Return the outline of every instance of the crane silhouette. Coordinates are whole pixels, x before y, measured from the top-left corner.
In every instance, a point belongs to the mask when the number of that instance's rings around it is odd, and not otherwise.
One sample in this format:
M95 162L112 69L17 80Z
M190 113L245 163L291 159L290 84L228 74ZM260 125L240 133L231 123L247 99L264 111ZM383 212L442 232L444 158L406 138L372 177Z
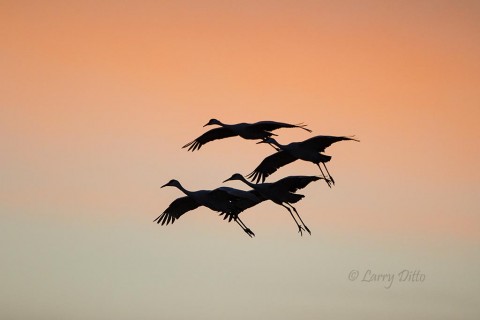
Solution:
M239 136L245 139L252 140L265 139L276 135L270 131L273 131L282 128L300 128L309 132L313 132L307 128L305 124L293 124L271 121L262 121L254 123L225 124L216 119L212 119L203 127L210 125L219 125L220 127L212 129L203 134L194 140L186 144L181 148L188 148L188 151L193 151L198 150L206 143L216 140L230 137Z
M299 159L313 163L317 165L324 179L330 188L332 183L335 184L334 178L330 175L325 163L331 160L331 156L320 154L328 147L334 143L347 140L360 141L352 137L340 136L316 136L301 142L295 142L285 145L280 144L272 137L267 138L257 143L267 143L273 146L277 149L277 152L265 158L254 171L247 175L248 178L255 182L264 182L266 178L275 172L280 168ZM325 175L320 165L321 162L328 174L328 179Z
M245 191L227 187L222 187L212 190L187 191L177 180L173 179L161 187L172 186L177 188L183 192L186 196L174 200L164 212L153 221L158 224L167 225L174 222L187 212L195 209L201 206L204 206L225 216L224 220L228 217L230 222L232 219L251 237L256 236L241 220L238 216L239 213L265 200L264 198L255 191Z
M224 181L225 182L235 180L242 181L254 190L264 198L269 200L287 209L298 227L298 232L303 235L302 231L305 230L310 234L312 233L303 221L295 207L293 207L292 203L296 203L302 199L305 195L295 194L297 190L302 189L312 182L323 178L316 176L292 176L286 177L273 183L261 183L255 184L248 181L241 174L237 173ZM295 212L302 225L300 225L291 210L291 208Z
M246 191L228 187L221 187L214 190L219 190L227 192L231 197L230 201L234 208L234 210L230 211L228 210L220 213L220 216L224 215L224 220L228 219L229 222L237 217L242 212L266 200L268 200L262 196L255 190Z

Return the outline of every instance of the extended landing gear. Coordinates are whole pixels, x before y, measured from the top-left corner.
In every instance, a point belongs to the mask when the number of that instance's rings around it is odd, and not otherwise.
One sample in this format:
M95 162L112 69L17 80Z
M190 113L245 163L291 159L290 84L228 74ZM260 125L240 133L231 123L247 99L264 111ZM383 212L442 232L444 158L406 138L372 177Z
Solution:
M304 223L297 211L291 204L287 203L285 203L293 209L298 217L302 224L302 225L298 223L298 222L290 208L282 204L281 205L287 209L295 222L298 228L298 231L302 237L303 235L303 231L307 231L311 236L311 232L309 229Z
M329 187L331 188L332 184L335 185L335 182L333 178L330 174L325 164L325 163L322 162L322 163L324 167L327 172L328 176L328 179L325 175L320 165L317 163L318 168L319 168L323 178L326 182Z
M235 220L237 223L243 230L248 236L253 237L256 235L243 223L244 222L239 219L241 218L236 217Z

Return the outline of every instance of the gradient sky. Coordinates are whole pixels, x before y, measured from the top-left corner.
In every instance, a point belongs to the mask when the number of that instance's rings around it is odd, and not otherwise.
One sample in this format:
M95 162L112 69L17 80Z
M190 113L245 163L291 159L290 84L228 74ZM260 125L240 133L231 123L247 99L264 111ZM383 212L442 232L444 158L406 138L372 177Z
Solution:
M475 1L0 1L0 252L0 317L8 319L226 319L319 319L359 319L450 318L479 319L480 261L480 142L480 4ZM356 135L362 143L342 142L326 150L333 158L329 168L338 185L331 189L318 182L301 191L306 197L297 206L313 235L300 238L287 212L271 203L264 203L244 213L243 221L258 235L250 240L235 224L227 224L203 207L185 216L172 226L161 227L150 222L182 193L172 188L158 188L174 177L191 190L216 188L233 173L250 173L273 149L235 138L206 145L200 152L188 153L180 147L205 131L202 127L212 117L228 123L274 120L295 123L306 122L315 134ZM350 270L396 273L404 269L420 270L427 276L423 283L395 283L387 290L380 284L347 280ZM295 162L272 175L271 182L292 174L318 175L316 165ZM278 130L280 143L305 139L312 136L303 130ZM231 187L243 188L242 183L232 182Z

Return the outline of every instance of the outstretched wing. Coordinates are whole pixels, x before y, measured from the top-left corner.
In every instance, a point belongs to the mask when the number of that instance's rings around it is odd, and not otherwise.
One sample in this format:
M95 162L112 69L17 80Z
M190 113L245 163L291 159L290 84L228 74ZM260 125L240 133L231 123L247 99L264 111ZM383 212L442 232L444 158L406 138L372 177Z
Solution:
M189 211L193 210L200 206L197 202L186 196L177 199L173 201L165 211L158 217L153 221L159 223L168 225L171 221L172 225L175 221L177 219L185 213Z
M188 143L181 148L187 148L188 146L188 151L192 151L198 150L205 144L212 141L225 138L230 137L236 136L237 134L226 128L222 127L218 128L215 128L208 131L194 140Z
M219 212L221 215L225 213L229 215L235 215L239 213L238 209L232 205L232 202L236 200L236 197L230 194L223 188L218 188L213 190L208 193L207 206L212 210Z
M340 141L351 140L359 142L359 140L352 138L354 137L338 136L316 136L299 143L302 147L305 147L316 150L318 152L324 152L326 148L332 145L332 144Z
M225 192L230 196L230 199L243 199L248 200L252 202L258 201L258 194L257 192L253 190L249 191L246 191L229 187L220 187L216 189L213 191L217 190Z
M267 157L266 157L254 171L245 177L257 183L260 181L264 182L267 177L277 171L281 167L286 165L298 159L297 158L284 151L280 151Z
M257 191L253 190L247 191L237 189L229 187L221 187L217 189L227 192L231 196L230 200L232 205L241 212L245 210L258 204L266 199L260 195Z
M267 199L260 195L257 191L253 190L248 191L248 193L256 199L252 201L250 197L248 198L243 198L237 201L235 205L239 208L240 208L241 212L258 204L266 200L268 200Z
M279 122L271 121L262 121L251 124L250 127L252 130L265 131L271 131L276 130L282 128L300 128L309 132L313 132L310 129L306 128L306 124L291 124Z
M228 218L229 222L236 218L240 212L249 208L260 202L258 198L255 195L245 191L227 187L220 187L209 192L208 197L208 207L213 210L220 212L220 216L221 215L225 214L224 220Z
M316 181L323 178L316 176L290 176L279 180L273 184L272 188L278 188L278 190L285 190L293 193L300 189L304 188L309 184L314 181Z

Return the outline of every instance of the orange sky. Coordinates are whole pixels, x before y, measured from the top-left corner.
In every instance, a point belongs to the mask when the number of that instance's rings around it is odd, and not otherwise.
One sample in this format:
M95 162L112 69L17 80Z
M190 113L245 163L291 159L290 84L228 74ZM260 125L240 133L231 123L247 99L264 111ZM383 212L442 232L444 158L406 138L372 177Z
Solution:
M42 203L46 210L61 213L63 207L74 204L90 209L102 204L106 213L119 208L118 198L129 198L128 208L135 208L139 197L150 204L141 210L159 210L179 193L155 189L171 178L178 178L192 189L212 188L235 171L249 173L270 150L242 141L219 142L189 155L179 147L203 132L201 126L214 116L228 123L269 119L296 123L304 121L318 134L356 135L363 141L358 145L345 143L331 148L328 153L335 156L331 166L345 190L339 195L325 195L328 206L320 219L312 215L308 220L330 223L336 228L397 230L396 225L419 232L424 229L478 239L479 219L476 214L480 175L475 165L480 161L478 145L480 26L478 22L479 8L475 2L427 1L412 6L410 2L392 3L374 1L359 5L356 1L342 3L307 1L253 2L241 5L235 2L147 1L138 6L131 2L7 2L0 4L1 38L1 142L3 158L3 201L7 207ZM287 174L318 174L313 166L297 164L271 177L275 180ZM340 202L357 199L348 210L359 210L339 218L339 210L329 196ZM284 143L307 138L304 132L282 131L279 140ZM419 221L415 226L408 225L403 215ZM321 209L320 204L307 202L305 206ZM317 187L316 192L341 192ZM212 163L220 167L216 173L211 167ZM384 217L388 210L393 217Z
M454 0L370 1L263 0L241 1L207 0L144 1L4 0L0 2L0 253L0 318L5 319L321 319L440 319L478 319L480 219L479 122L480 108L480 2ZM313 235L300 237L286 210L266 201L242 214L242 220L258 235L251 240L233 223L228 224L202 207L163 228L151 222L180 194L179 190L159 187L174 177L191 190L216 188L235 172L247 174L273 149L237 138L212 143L192 154L180 148L206 130L202 126L212 117L230 123L274 120L295 123L306 122L315 135L356 135L362 142L341 142L326 150L333 157L328 167L337 182L334 188L315 182L299 192L307 196L296 206ZM350 270L396 273L406 267L427 274L425 283L394 283L391 288L347 280ZM278 170L267 181L274 181L288 175L318 175L314 164L297 162ZM281 144L312 137L302 130L277 130ZM245 188L240 182L230 182L228 186Z

